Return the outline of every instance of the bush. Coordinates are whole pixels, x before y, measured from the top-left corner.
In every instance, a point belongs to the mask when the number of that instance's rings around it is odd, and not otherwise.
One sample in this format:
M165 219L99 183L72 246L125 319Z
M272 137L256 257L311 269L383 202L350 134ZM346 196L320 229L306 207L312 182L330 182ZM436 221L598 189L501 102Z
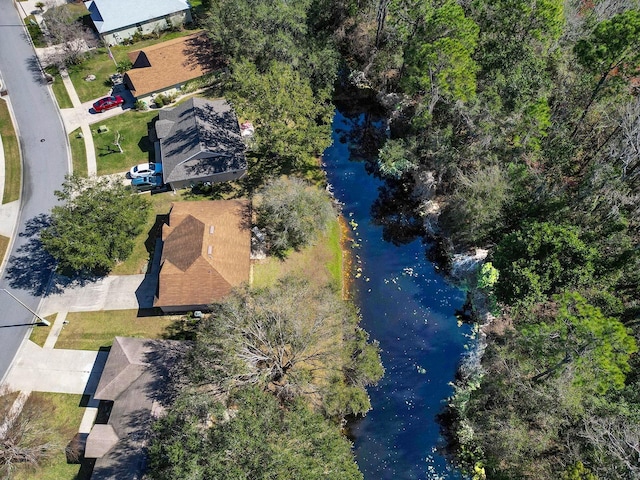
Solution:
M298 249L313 242L319 231L326 229L329 223L335 216L330 199L325 193L297 178L280 178L269 182L262 190L262 202L256 209L258 226L266 232L269 244L269 251L276 256L284 257L288 249Z
M149 107L148 107L147 103L141 100L137 100L134 106L137 111L144 111L148 110Z

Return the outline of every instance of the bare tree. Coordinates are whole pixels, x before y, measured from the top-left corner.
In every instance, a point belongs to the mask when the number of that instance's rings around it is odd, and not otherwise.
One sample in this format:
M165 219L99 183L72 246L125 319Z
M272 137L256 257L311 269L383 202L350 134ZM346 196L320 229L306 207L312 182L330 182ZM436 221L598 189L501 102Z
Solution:
M328 289L318 289L301 279L290 277L281 281L273 288L250 291L244 290L235 293L222 303L214 306L212 314L206 319L199 333L192 359L196 375L203 384L222 386L222 390L235 385L259 384L283 397L315 393L325 372L340 369L339 359L343 353L341 333L345 325L355 325L354 313Z
M20 414L1 430L0 437L0 473L9 478L18 465L25 464L36 466L51 453L55 445L47 440L50 431L43 425L43 419L47 414L37 403L27 402Z
M84 28L82 24L66 5L57 6L53 3L48 3L48 7L46 12L43 16L50 45L53 45L57 47L49 57L48 62L61 66L71 65L79 63L82 59L87 48L87 44L91 36Z
M119 153L123 153L123 150L121 146L121 135L119 131L116 131L116 132L113 144L114 145L118 148L119 152Z
M591 415L584 420L584 429L582 434L600 455L607 458L607 465L617 465L616 472L603 472L607 475L601 478L640 478L640 431L636 423L620 416L610 417L603 417L595 415Z

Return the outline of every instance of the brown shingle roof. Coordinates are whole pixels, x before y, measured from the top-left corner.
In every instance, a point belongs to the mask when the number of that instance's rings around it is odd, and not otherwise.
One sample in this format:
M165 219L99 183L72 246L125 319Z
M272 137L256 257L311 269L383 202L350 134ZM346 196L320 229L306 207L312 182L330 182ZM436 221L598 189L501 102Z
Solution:
M190 202L173 202L168 225L163 226L163 248L159 278L158 295L155 302L155 306L184 306L188 310L190 305L207 305L226 296L232 288L249 280L250 260L250 231L245 223L249 202L238 200L220 200L216 201Z
M125 82L135 96L145 95L154 92L197 78L211 71L213 66L211 60L206 53L210 49L208 39L205 33L200 32L186 37L179 38L147 47L142 50L132 51L128 55L134 67L125 74Z

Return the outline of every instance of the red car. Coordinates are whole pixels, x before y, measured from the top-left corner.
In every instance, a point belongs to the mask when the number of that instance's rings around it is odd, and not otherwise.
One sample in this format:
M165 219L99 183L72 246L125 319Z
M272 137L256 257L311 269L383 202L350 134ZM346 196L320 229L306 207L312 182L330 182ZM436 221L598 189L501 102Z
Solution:
M124 103L124 99L121 96L117 95L115 96L111 96L105 97L99 100L93 104L93 108L96 113L100 113L107 110L120 106Z

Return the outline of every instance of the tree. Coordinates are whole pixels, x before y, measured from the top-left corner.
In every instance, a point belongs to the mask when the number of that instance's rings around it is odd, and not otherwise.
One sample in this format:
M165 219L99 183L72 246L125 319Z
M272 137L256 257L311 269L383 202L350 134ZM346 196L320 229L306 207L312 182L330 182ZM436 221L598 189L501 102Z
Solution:
M196 385L207 385L213 392L226 392L243 385L260 385L286 401L299 396L313 397L324 389L327 375L349 369L348 383L364 390L364 386L377 381L381 370L377 344L368 344L365 338L358 342L343 344L343 337L351 337L356 329L357 319L354 311L328 288L314 288L307 281L293 277L286 277L270 288L237 291L223 302L213 306L212 312L203 323L198 333L189 368L191 377Z
M78 64L82 61L90 35L86 32L82 23L69 5L56 5L52 3L49 6L43 17L51 44L59 46L49 59L50 62L61 67Z
M354 460L349 441L341 435L338 428L310 410L302 401L295 401L286 408L281 407L273 397L256 387L240 389L232 396L227 405L202 399L200 394L187 398L183 397L154 427L154 436L149 450L151 475L158 480L183 478L198 479L247 478L262 480L281 478L292 478L304 480L335 479L355 480L363 478Z
M498 165L490 165L468 173L459 170L454 180L455 191L449 198L449 202L442 215L442 223L453 236L456 241L466 245L477 245L487 241L493 231L498 230L503 222L503 207L509 198L510 183L507 173Z
M41 239L44 249L58 261L58 272L87 272L97 274L107 274L117 262L125 260L133 249L135 237L140 234L150 212L150 202L142 196L133 194L130 189L117 180L101 179L87 179L76 176L68 176L62 186L61 190L55 192L57 198L65 204L53 207L51 215L51 224L42 230Z
M474 97L476 88L475 75L478 68L472 56L477 43L479 28L473 20L465 16L463 8L454 0L447 0L440 6L435 8L428 2L417 8L414 31L409 45L405 51L405 71L403 82L406 90L410 93L422 93L427 95L427 111L429 118L439 100L451 101L466 101Z
M320 103L314 96L309 80L303 77L289 65L281 62L272 62L265 73L260 73L254 65L247 61L232 64L233 72L230 81L230 91L228 96L233 102L241 117L249 119L255 124L256 153L272 160L272 164L263 166L277 172L288 166L299 167L310 163L330 145L330 124L333 107L327 103Z
M523 343L533 361L544 364L532 378L535 383L557 374L564 369L572 368L572 383L581 387L581 391L602 394L612 389L619 390L624 387L626 373L630 372L629 357L638 350L635 340L617 319L605 317L599 309L591 305L578 293L567 293L554 296L554 300L557 304L557 312L552 319L526 325L521 329Z
M561 289L572 288L588 285L593 279L595 251L580 239L580 229L572 226L533 222L526 225L519 231L506 235L497 246L493 254L493 263L500 272L500 277L496 285L496 292L499 299L509 304L543 300L546 295L558 292Z
M289 249L298 249L315 241L318 233L324 231L335 216L331 201L325 193L297 178L279 178L268 183L261 191L262 197L260 202L256 208L257 220L257 225L266 232L270 252L278 256L284 257Z
M595 86L578 122L575 127L572 136L576 134L581 124L597 96L609 78L627 79L637 74L637 69L640 64L640 10L628 10L620 14L616 15L609 20L605 20L599 23L588 38L579 40L574 47L574 51L579 62L590 74L599 75L599 79Z

